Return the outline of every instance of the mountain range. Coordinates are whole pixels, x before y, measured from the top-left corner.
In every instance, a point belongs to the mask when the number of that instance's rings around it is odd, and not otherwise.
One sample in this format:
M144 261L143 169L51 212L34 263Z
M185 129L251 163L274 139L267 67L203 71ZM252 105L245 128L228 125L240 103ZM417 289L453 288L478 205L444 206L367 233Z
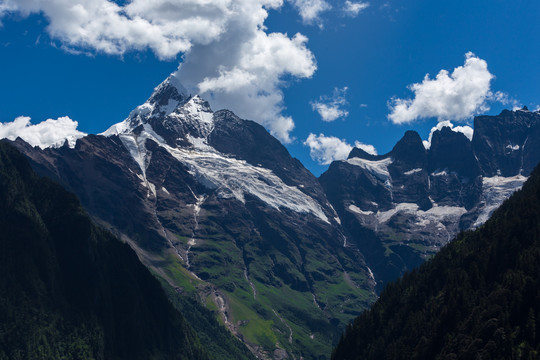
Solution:
M417 132L408 131L388 154L377 156L371 155L358 148L353 149L346 160L333 162L327 171L321 175L320 180L329 200L338 213L345 228L351 236L352 241L363 254L377 281L377 289L381 290L385 284L420 264L435 253L461 230L475 228L484 223L498 206L516 190L520 188L540 159L540 113L525 109L514 111L504 110L499 116L479 116L474 119L474 134L472 139L448 126L443 126L431 133L430 140L426 147ZM377 235L365 236L366 228L372 230Z
M386 287L377 302L350 325L333 354L332 359L427 359L537 359L540 354L540 265L538 261L540 254L540 166L538 166L522 188L503 204L486 223L474 231L463 232L431 259L402 278Z
M58 182L77 195L93 220L130 245L144 264L178 294L193 298L218 314L221 322L260 358L325 358L347 324L375 301L384 285L429 258L461 230L480 226L511 193L520 188L540 158L540 113L526 110L504 111L498 116L477 116L472 140L448 126L433 132L429 144L425 145L416 132L407 132L390 153L376 157L354 148L346 160L334 162L318 180L261 126L252 121L241 119L228 110L213 111L203 98L189 95L173 75L156 88L148 100L131 112L128 118L98 135L90 135L61 147L41 149L18 139L12 143L26 155L37 172Z

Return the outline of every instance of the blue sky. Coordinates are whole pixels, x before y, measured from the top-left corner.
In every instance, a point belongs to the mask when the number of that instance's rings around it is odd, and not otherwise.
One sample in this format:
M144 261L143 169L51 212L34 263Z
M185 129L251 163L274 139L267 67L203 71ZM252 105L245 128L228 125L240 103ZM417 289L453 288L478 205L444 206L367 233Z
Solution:
M532 110L540 105L540 21L540 1L504 1L500 0L440 1L401 0L379 1L348 1L349 5L357 4L358 14L347 10L346 1L315 0L267 1L267 19L260 16L261 7L242 0L222 0L223 7L254 6L236 17L200 6L189 8L190 12L203 11L210 24L193 31L193 26L161 37L132 36L116 29L112 36L106 21L92 25L106 35L96 37L72 30L73 25L58 8L36 1L30 8L26 1L0 0L0 122L10 122L21 115L31 117L33 123L66 116L78 122L78 129L87 133L97 133L124 119L132 109L146 100L155 86L177 69L179 62L188 60L179 73L190 89L207 89L203 96L210 99L214 108L226 107L263 124L283 141L291 153L317 175L328 167L319 163L342 157L356 141L374 146L379 154L387 153L407 129L417 130L424 139L439 121L450 120L457 125L472 125L472 116L477 113L497 114L501 109L526 105ZM173 17L175 11L164 13L141 5L133 11L160 19L166 29L167 21L181 28ZM233 91L224 91L226 80L245 81L249 86ZM108 0L74 1L103 7ZM185 0L177 0L182 17L186 13ZM247 53L239 55L245 42L254 43ZM441 70L448 70L448 76L433 80ZM252 106L245 103L256 94ZM411 84L418 84L416 92L410 90ZM96 10L94 17L108 14ZM270 50L260 51L261 43ZM317 109L327 117L325 122ZM430 79L421 84L428 73ZM271 38L276 33L287 34ZM110 42L101 41L109 36Z

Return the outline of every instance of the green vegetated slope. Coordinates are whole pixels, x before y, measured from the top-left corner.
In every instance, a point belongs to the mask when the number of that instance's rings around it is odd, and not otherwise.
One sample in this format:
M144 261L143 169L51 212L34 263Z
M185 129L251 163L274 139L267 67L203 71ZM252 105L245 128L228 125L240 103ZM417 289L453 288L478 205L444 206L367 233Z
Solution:
M248 348L236 338L221 324L216 319L217 310L210 310L201 305L196 299L186 296L180 294L166 282L162 281L165 291L175 307L181 312L185 319L196 333L205 351L209 355L212 360L249 360L255 358Z
M462 233L431 260L386 288L372 308L361 315L350 325L333 354L334 359L538 359L540 355L540 169L538 166L523 188L517 192L498 209L487 223L475 231Z
M349 321L356 316L374 300L370 289L361 286L369 281L358 271L357 264L338 263L338 259L348 259L342 253L349 250L337 246L334 255L315 241L310 242L308 238L299 239L289 234L267 236L264 241L256 234L247 234L232 228L226 223L212 223L210 217L201 219L201 230L208 234L198 246L193 249L192 269L206 281L218 288L227 305L228 324L261 357L276 357L275 349L286 351L292 357L314 359L327 356L338 340L341 332ZM245 273L238 264L246 264ZM276 239L269 245L267 239Z
M322 359L327 358L345 326L374 300L371 290L357 285L368 283L363 274L355 271L356 264L344 264L344 272L336 272L335 258L348 249L337 248L334 255L329 254L316 243L302 249L303 253L295 261L295 238L288 239L289 256L263 243L255 236L232 230L227 222L219 225L203 212L200 222L201 231L197 247L192 249L191 269L202 277L196 279L171 252L168 257L159 258L159 254L152 254L154 259L161 259L153 270L177 288L168 292L173 299L176 293L182 292L180 308L186 304L187 299L202 299L209 309L200 309L203 313L220 314L219 319L261 358L281 358L285 356L308 359ZM312 287L304 286L306 273L313 275ZM238 264L248 263L245 273ZM187 311L181 311L191 324ZM199 300L190 300L190 304L200 304ZM280 269L280 275L274 272L276 268ZM303 272L297 271L298 266L302 268ZM219 311L220 303L224 308Z
M187 322L171 303L159 283L139 261L135 253L108 232L94 225L83 210L75 196L48 180L39 178L32 171L25 158L9 145L0 142L0 359L202 359L213 358ZM250 358L240 354L246 351L240 344L225 345L236 340L226 336L220 341L230 353L228 358ZM200 322L206 324L213 315L197 312L198 305L185 305L181 308L190 311L191 322L200 323L194 315L201 314ZM224 328L215 332L223 336Z

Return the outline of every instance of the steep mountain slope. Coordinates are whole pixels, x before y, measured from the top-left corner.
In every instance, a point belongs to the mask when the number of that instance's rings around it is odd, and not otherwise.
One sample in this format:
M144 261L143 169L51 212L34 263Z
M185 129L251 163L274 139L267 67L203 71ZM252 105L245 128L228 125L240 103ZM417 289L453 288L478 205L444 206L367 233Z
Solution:
M109 233L92 224L75 197L47 179L40 179L33 172L24 156L8 144L0 143L0 319L0 359L208 359L207 355L189 326L168 300L159 283L139 261L135 253Z
M332 359L537 359L540 355L540 222L540 167L537 167L523 187L501 206L485 224L475 231L462 233L430 260L419 268L386 288L372 308L356 319L353 325L349 326L334 353Z
M302 357L309 359L327 355L344 326L375 299L371 277L361 254L356 248L347 246L347 239L335 213L317 179L289 154L281 144L256 123L240 119L227 110L213 112L206 101L197 96L188 96L174 77L168 77L154 92L146 103L136 108L125 121L115 125L101 135L90 135L77 141L75 148L66 146L41 150L18 140L14 144L30 158L33 166L39 173L56 179L78 195L86 209L101 223L124 238L138 253L143 262L179 291L189 294L221 313L222 322L262 358Z
M514 111L503 110L499 116L478 116L475 122L475 135L471 141L483 173L487 177L499 176L510 177L519 174L529 174L536 166L538 162L537 154L540 153L540 127L538 123L539 112L530 112L525 109Z
M525 110L511 111L504 110L499 116L482 116L475 119L474 134L471 142L463 133L444 127L432 134L430 147L426 149L417 133L409 130L388 154L377 156L370 155L359 149L353 149L347 160L333 162L325 173L319 179L330 201L341 219L352 246L356 246L363 254L377 281L377 289L381 290L387 282L396 278L406 270L414 268L436 252L462 229L474 228L482 224L497 207L517 189L521 187L532 169L540 160L540 113Z

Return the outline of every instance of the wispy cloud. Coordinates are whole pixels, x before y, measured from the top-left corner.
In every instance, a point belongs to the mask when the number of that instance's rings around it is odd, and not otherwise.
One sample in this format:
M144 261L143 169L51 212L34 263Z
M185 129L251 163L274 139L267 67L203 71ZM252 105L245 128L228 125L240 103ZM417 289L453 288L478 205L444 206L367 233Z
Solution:
M301 17L304 24L316 24L322 27L321 19L320 17L322 13L331 9L332 7L329 3L324 0L290 0L294 6L298 11Z
M359 15L359 13L369 7L370 4L367 2L355 2L348 0L346 0L342 8L343 12L347 15L353 17L355 17Z
M491 88L491 82L495 76L489 72L486 61L469 52L466 56L465 64L455 68L451 74L446 70L441 70L433 80L428 73L421 83L414 83L408 87L414 94L413 99L404 99L394 98L389 103L390 113L387 117L396 124L408 123L425 118L437 118L441 120L466 120L476 114L489 110L489 103L495 101L503 103L509 99L503 92L492 93Z
M343 108L347 105L346 94L349 87L344 87L340 89L335 87L332 96L321 96L318 101L311 102L312 109L318 112L321 117L323 121L330 122L334 121L340 118L344 118L348 116L348 111Z
M346 140L331 136L326 136L322 133L318 135L311 133L304 142L304 145L310 147L310 155L312 159L323 165L329 164L333 161L346 159L353 147L352 145L348 144ZM367 145L355 140L355 146L371 154L376 155L377 151L373 145Z

